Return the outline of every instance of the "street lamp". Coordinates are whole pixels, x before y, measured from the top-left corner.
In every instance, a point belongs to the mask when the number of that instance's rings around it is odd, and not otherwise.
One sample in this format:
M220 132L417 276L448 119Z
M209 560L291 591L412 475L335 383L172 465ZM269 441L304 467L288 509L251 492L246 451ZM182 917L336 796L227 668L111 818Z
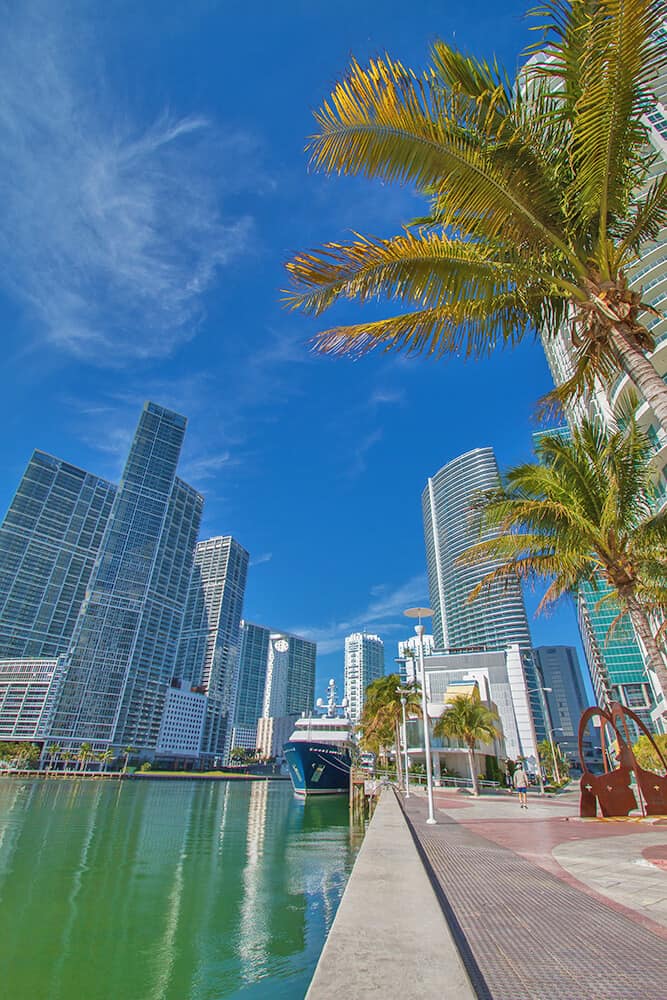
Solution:
M406 695L407 691L400 686L395 690L399 693L402 709L403 734L404 746L404 775L405 797L409 799L409 762L407 740L406 702Z
M528 703L530 722L537 758L537 772L541 796L545 796L545 791L541 765L539 754L539 748L537 739L537 735L533 710L528 697ZM544 708L543 689L541 687L533 689L526 688L528 696L533 693L540 692L540 696L542 700L543 712Z
M418 619L418 623L415 627L415 632L418 638L419 659L421 678L425 757L427 778L428 817L426 822L431 825L437 822L434 815L433 788L431 765L431 754L427 707L426 684L424 661L423 641L424 627L421 621L422 617L430 617L434 614L431 608L409 608L403 613L406 617Z

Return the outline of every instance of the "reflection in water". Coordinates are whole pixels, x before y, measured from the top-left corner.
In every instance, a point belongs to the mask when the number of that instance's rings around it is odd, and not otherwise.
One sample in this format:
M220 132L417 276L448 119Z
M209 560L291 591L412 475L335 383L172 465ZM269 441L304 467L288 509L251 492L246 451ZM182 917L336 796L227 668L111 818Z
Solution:
M344 799L303 803L293 797L289 783L103 782L72 780L18 782L7 778L0 785L0 945L3 957L3 992L14 1000L79 1000L147 1000L219 1000L224 997L299 998L304 994L353 861Z

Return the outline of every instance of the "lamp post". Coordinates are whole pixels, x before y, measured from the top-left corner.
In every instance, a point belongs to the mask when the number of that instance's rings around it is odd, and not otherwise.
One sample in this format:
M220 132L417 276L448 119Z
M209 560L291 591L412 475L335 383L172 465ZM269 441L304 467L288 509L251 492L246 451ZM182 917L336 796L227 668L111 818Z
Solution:
M404 613L406 617L418 619L418 623L415 627L415 632L418 638L419 661L421 677L423 722L425 755L427 782L428 813L427 824L433 825L437 822L434 815L433 788L431 761L430 739L427 708L426 683L424 662L423 641L424 627L421 620L424 617L429 617L433 615L433 611L429 608L422 608L418 607L407 609Z
M531 689L525 688L528 696L528 705L530 720L531 732L534 742L537 758L537 772L541 796L545 796L544 782L539 754L539 750L533 710L531 705L529 695L539 690L541 693L541 688L537 689Z
M404 689L400 687L396 689L399 694L402 708L403 735L404 747L404 775L405 795L406 799L410 797L409 788L409 762L407 740L406 702L406 693Z

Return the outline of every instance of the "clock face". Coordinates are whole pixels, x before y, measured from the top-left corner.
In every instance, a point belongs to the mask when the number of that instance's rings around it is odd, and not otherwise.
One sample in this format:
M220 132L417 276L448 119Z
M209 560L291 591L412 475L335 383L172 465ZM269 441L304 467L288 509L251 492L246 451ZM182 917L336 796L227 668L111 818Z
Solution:
M289 647L288 641L284 639L280 639L275 642L274 647L275 645L275 650L281 653L288 651Z

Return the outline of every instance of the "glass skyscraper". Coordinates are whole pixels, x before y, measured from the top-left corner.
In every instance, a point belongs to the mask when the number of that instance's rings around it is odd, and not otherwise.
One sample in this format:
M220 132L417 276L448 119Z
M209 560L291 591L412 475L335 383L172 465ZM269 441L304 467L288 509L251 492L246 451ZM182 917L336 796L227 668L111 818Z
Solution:
M64 677L51 722L49 737L64 745L86 741L150 749L156 746L167 685L173 676L195 544L204 501L196 491L175 477L186 426L185 417L150 402L144 407L108 521L87 592L64 663Z
M262 715L271 629L250 622L242 621L241 626L241 639L238 687L234 721L235 726L247 728L256 727L258 718Z
M54 658L66 652L82 604L117 490L113 484L40 451L34 451L0 528L0 658Z
M543 739L545 732L544 716L532 654L532 646L521 586L515 578L496 582L473 602L468 602L468 596L481 579L501 563L491 559L472 565L461 565L456 561L464 551L483 538L480 515L474 508L474 501L482 492L499 487L500 476L493 448L475 449L457 457L442 467L427 483L422 495L422 503L430 599L433 612L433 632L436 651L505 650L512 644L519 645L538 739Z
M231 737L231 717L236 698L239 666L239 636L249 557L247 552L232 536L221 536L202 541L196 546L193 569L187 599L183 629L177 657L176 676L181 683L198 688L209 697L201 752L207 756L227 757Z

